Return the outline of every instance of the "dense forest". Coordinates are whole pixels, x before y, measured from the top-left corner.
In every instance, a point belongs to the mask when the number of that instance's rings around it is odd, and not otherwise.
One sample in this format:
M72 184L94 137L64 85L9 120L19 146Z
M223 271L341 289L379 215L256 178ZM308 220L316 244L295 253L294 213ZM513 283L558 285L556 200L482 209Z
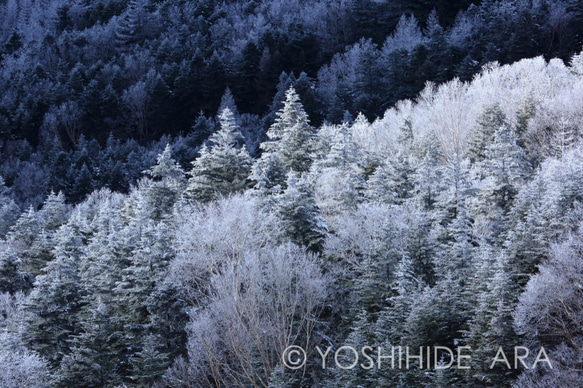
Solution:
M380 0L309 1L61 0L0 0L0 379L0 387L574 387L583 386L583 144L583 5L577 0L434 1Z

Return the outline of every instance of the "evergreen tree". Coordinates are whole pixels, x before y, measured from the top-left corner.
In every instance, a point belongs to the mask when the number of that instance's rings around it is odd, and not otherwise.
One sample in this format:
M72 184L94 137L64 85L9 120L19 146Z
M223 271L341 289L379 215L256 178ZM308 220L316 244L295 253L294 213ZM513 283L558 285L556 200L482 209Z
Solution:
M219 196L224 196L245 190L250 171L251 161L250 157L242 143L243 138L238 130L234 115L229 108L225 108L219 117L220 121L220 130L208 139L212 144L210 148L205 145L202 149L199 157L192 163L193 167L190 173L191 177L186 190L188 196L199 201L209 201Z
M45 232L42 227L39 215L31 206L27 211L22 213L7 235L7 240L14 253L18 258L20 262L19 266L22 271L33 278L41 273L48 261L52 260L53 256L52 250L55 244L53 234Z
M0 251L0 292L4 293L8 293L12 295L20 291L28 291L32 286L32 278L27 274L20 271L20 262L13 251L9 248Z
M314 129L310 126L308 117L293 86L287 90L283 106L276 114L276 119L267 132L268 140L262 143L260 147L264 151L262 155L253 166L251 178L256 182L256 187L260 193L266 194L285 189L287 172L291 170L297 173L308 172L312 163L312 154L314 146Z
M219 121L221 120L220 118L224 113L225 109L229 109L233 116L236 123L239 119L239 114L234 97L229 87L227 87L221 99L221 100L218 112L219 112Z
M128 5L128 7L122 15L118 18L118 22L115 31L116 44L119 51L124 52L128 51L130 47L139 41L143 33L143 28L146 22L144 19L145 15L141 4L136 0L131 0Z
M393 286L393 293L395 294L388 299L389 305L380 312L378 321L376 322L377 343L388 342L396 346L402 343L401 341L406 329L405 325L415 300L420 294L422 284L414 271L412 260L406 254L399 263L395 273L396 280Z
M130 361L133 367L132 378L132 383L138 386L149 386L161 377L171 364L169 354L160 352L161 345L159 340L153 335L148 335L144 341L140 351L134 354Z
M282 222L282 226L284 230L284 237L315 252L321 251L323 240L327 231L327 227L320 215L320 211L315 202L313 191L305 175L297 176L299 175L291 170L287 175L286 188L284 192L277 196L275 206L275 211Z
M436 253L436 246L435 237L432 233L431 220L427 212L419 209L415 205L408 208L407 225L408 223L406 246L406 252L411 261L412 271L420 281L429 286L434 286L436 279L434 257Z
M508 128L509 127L502 125L495 133L494 141L486 147L486 158L481 165L481 171L485 178L483 188L478 194L478 200L476 206L476 210L481 223L485 224L486 237L492 241L497 241L501 242L509 226L509 215L519 190L524 184L530 174L530 165L526 159L526 155L523 149L517 145L516 139Z
M474 316L470 322L467 342L473 351L471 374L467 378L469 384L484 382L496 386L509 386L519 372L499 362L491 368L493 359L501 346L507 356L514 353L515 346L519 346L519 340L514 330L512 314L516 305L519 292L517 285L508 270L509 266L504 256L500 255L495 259L494 268L494 274L488 285L488 290L478 295L478 303Z
M172 235L171 229L163 222L155 223L151 221L136 219L133 228L137 236L136 246L132 251L130 258L130 265L122 271L121 278L115 286L114 315L114 321L117 327L121 329L118 355L120 372L125 380L134 384L143 385L148 378L148 383L152 383L155 378L160 376L169 365L169 355L158 351L162 344L151 334L153 330L148 303L148 299L162 280L162 275L172 257L171 241ZM163 368L159 366L154 370L146 369L155 365L167 365Z
M24 321L23 341L30 348L36 351L50 362L53 367L57 367L64 355L69 354L71 347L71 338L80 333L79 314L84 304L85 289L82 284L79 274L78 263L80 254L81 240L70 227L63 227L59 230L58 243L55 249L55 259L48 264L45 270L46 274L37 276L34 288L31 292L25 309L26 313Z
M17 204L10 198L9 193L9 189L5 185L4 177L0 176L0 238L5 237L9 230L11 226L15 224L20 214L20 210Z
M171 149L168 143L163 152L159 154L155 165L144 172L151 177L153 181L144 193L147 207L151 213L152 218L158 220L165 215L170 213L174 205L181 197L185 184L184 171L171 156Z
M494 137L497 130L503 126L509 127L508 126L507 120L499 105L492 105L484 111L477 121L474 131L474 135L470 143L470 148L468 152L468 156L473 163L480 162L486 158L486 148L494 142Z
M85 318L80 323L82 330L70 340L71 346L71 352L63 357L57 376L58 384L65 386L101 387L120 383L121 379L118 372L119 364L116 352L118 348L118 335L115 331L109 309L99 297L93 304L86 309Z
M346 125L342 125L334 129L331 139L319 139L321 148L330 148L323 159L315 161L310 172L315 178L316 195L322 208L325 213L337 213L346 210L353 209L364 199L362 194L365 184L362 170L358 163L358 156L354 140ZM326 142L329 140L329 144L321 144ZM323 149L322 152L327 152Z
M439 151L437 145L437 141L432 135L426 145L424 155L420 156L421 162L417 168L412 178L414 183L414 193L413 200L417 203L426 211L433 210L438 199L441 188L440 182L442 178L443 171L440 167L440 160L442 156Z
M47 231L53 232L67 221L69 208L65 203L65 197L62 191L57 194L51 192L45 201L42 208L38 213L38 216L43 228Z
M269 141L262 144L262 149L266 152L276 152L287 170L290 169L298 173L307 172L311 166L312 160L310 153L312 149L312 140L315 134L314 129L310 126L308 117L304 109L294 88L290 87L286 93L286 97L283 108L277 112L275 123L271 126L267 132Z
M361 368L359 364L354 368L344 369L338 366L348 367L354 363L357 357L359 358L358 363L368 367L371 361L365 360L360 352L366 346L371 346L374 342L375 326L369 321L373 318L363 309L357 316L355 320L351 331L345 341L346 346L350 346L359 352L358 356L350 349L339 352L337 358L335 354L333 360L327 360L335 366L333 370L333 386L340 387L375 386L376 370L373 357L373 366L369 369ZM369 352L370 356L374 357L374 352Z

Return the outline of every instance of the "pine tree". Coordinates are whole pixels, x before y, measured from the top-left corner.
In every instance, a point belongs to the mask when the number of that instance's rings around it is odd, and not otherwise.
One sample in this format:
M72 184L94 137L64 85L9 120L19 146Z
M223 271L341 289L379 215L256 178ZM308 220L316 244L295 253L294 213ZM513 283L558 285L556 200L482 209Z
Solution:
M436 248L436 243L432 234L431 220L428 213L418 208L414 205L407 208L409 215L407 219L408 229L407 228L406 252L411 261L412 269L418 279L426 285L433 286L436 280L434 257Z
M13 251L9 248L0 251L0 293L8 293L12 295L20 291L28 291L32 286L32 281L31 276L21 271L20 266L20 262Z
M357 162L358 156L354 140L346 125L335 127L331 139L320 138L319 146L325 154L323 158L313 163L311 174L315 179L316 193L324 213L336 213L354 208L364 199L362 194L365 184L362 169ZM327 153L325 148L329 148Z
M7 239L8 243L20 261L20 270L33 278L40 274L45 265L53 258L52 250L55 244L52 234L45 232L42 227L39 215L31 206L26 212L22 213L7 235Z
M426 145L424 155L420 156L421 161L420 165L416 168L415 172L412 178L414 183L414 201L420 205L423 210L433 210L441 189L440 184L443 172L440 168L440 161L442 156L436 146L437 142L435 138L431 137Z
M161 340L153 335L148 335L144 341L140 351L134 354L130 361L133 367L132 376L132 383L141 386L149 386L161 377L171 364L169 354L160 351L161 345Z
M251 160L249 155L242 143L243 138L238 130L234 115L229 108L225 108L219 117L220 121L220 130L208 139L212 144L210 148L205 145L202 149L199 157L192 163L193 167L190 173L191 177L188 182L187 195L195 200L207 202L219 196L224 196L245 190L247 186L247 179L250 172Z
M234 97L229 87L227 87L221 99L221 100L218 112L219 112L219 121L221 120L220 117L224 113L225 109L229 109L233 116L236 123L239 119L239 114Z
M123 52L127 51L133 45L139 41L145 23L143 10L137 0L131 0L128 5L128 7L123 14L119 17L115 32L116 45L119 51Z
M376 367L374 366L370 369L366 369L362 368L358 365L354 368L344 369L337 366L341 365L346 367L353 364L357 357L352 350L349 349L338 353L338 357L334 356L334 361L328 360L329 363L334 365L333 374L333 386L340 387L374 386L374 382L376 377ZM364 309L357 316L355 320L351 331L344 343L358 351L359 363L368 366L371 362L365 359L360 352L364 346L371 346L375 340L374 336L375 332L374 324L370 323L371 317ZM374 357L374 352L369 352L370 356Z
M389 298L389 305L380 312L378 321L376 323L377 343L388 342L396 346L402 343L402 337L405 332L405 325L415 300L420 294L422 284L414 271L412 260L405 254L397 267L395 276L396 280L393 286L394 295Z
M308 172L312 163L312 155L315 146L313 138L315 136L314 129L310 126L308 117L293 86L286 91L286 98L281 109L276 114L276 119L267 132L268 140L262 143L260 147L263 151L262 156L254 163L250 178L255 181L255 185L264 207L269 208L272 201L267 195L280 192L286 188L286 174L291 170L297 173Z
M114 287L115 296L113 313L115 324L121 329L119 362L120 360L120 372L126 381L134 383L139 380L143 386L145 379L150 379L147 383L153 383L153 379L160 376L169 364L169 355L158 351L163 344L150 334L153 329L150 313L148 309L148 298L154 291L158 283L162 282L162 275L172 257L171 240L173 231L163 222L156 223L150 220L135 219L133 229L137 235L137 241L130 257L130 265L122 270L121 278ZM148 371L148 367L158 363L167 366Z

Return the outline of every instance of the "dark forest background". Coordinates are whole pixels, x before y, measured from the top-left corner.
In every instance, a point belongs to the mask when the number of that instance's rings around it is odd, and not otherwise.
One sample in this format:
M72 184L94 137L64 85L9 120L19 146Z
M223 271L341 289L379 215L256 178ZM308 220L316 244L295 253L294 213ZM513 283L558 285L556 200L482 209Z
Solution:
M313 124L349 122L361 112L372 121L399 100L416 97L428 81L440 83L457 77L466 82L488 62L511 63L522 58L538 56L568 60L583 45L582 8L580 1L372 1L368 0L332 1L113 1L4 0L0 6L0 88L2 95L0 102L0 173L20 206L38 206L51 190L64 192L68 201L76 203L95 188L105 187L126 192L165 144L171 141L180 164L186 168L202 143L216 128L216 116L224 96L237 105L244 137L252 156L281 105L284 91L293 83ZM34 188L26 187L34 180Z

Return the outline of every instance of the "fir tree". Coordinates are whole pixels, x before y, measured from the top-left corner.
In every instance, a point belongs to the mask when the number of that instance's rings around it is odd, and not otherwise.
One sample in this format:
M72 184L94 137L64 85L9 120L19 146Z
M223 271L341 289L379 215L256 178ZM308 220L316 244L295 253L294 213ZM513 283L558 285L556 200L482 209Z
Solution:
M486 147L490 145L494 142L494 136L496 131L503 126L508 126L507 120L499 105L494 105L487 108L477 120L473 138L470 144L470 148L468 152L468 156L473 163L483 161L486 157Z
M0 237L4 237L8 232L11 226L15 224L20 214L20 210L18 206L9 196L9 189L5 185L4 177L0 176Z
M156 164L144 172L152 178L151 186L144 193L146 202L146 206L149 210L153 219L159 220L165 215L170 213L174 205L181 197L185 183L184 172L178 164L171 156L171 149L168 143L163 152L158 155Z
M290 87L286 93L286 97L283 107L276 115L276 119L267 132L268 141L262 143L261 147L265 154L276 153L280 160L285 170L292 170L298 173L307 172L311 166L312 160L311 153L313 145L314 129L310 126L308 117L293 87ZM278 182L281 184L285 182Z
M47 359L53 367L58 366L63 356L69 353L71 348L70 340L76 335L80 333L79 314L84 304L85 289L82 285L78 269L81 241L70 227L61 227L58 238L59 242L55 250L55 259L48 264L45 270L46 274L37 276L34 288L31 293L25 310L26 314L24 324L23 341L31 348Z
M118 372L119 364L117 356L119 336L114 327L113 321L108 308L100 297L93 304L86 309L85 318L80 323L82 330L70 340L71 346L71 353L64 356L57 377L59 385L70 386L102 387L108 385L119 384L122 380Z
M242 143L243 138L238 130L234 115L229 108L225 108L219 117L220 121L220 130L208 139L212 144L210 148L205 145L202 149L199 157L192 163L193 167L190 173L191 177L188 183L187 192L188 196L199 201L207 202L219 196L224 196L245 190L250 171L251 161L250 157Z
M68 220L68 207L65 203L65 197L62 191L57 194L51 192L45 201L41 210L37 213L43 228L48 231L54 231Z
M291 170L287 175L286 187L285 191L276 198L275 210L281 221L284 231L284 237L317 253L321 250L324 237L327 231L327 227L320 215L320 211L315 202L313 191L305 175L300 176Z

